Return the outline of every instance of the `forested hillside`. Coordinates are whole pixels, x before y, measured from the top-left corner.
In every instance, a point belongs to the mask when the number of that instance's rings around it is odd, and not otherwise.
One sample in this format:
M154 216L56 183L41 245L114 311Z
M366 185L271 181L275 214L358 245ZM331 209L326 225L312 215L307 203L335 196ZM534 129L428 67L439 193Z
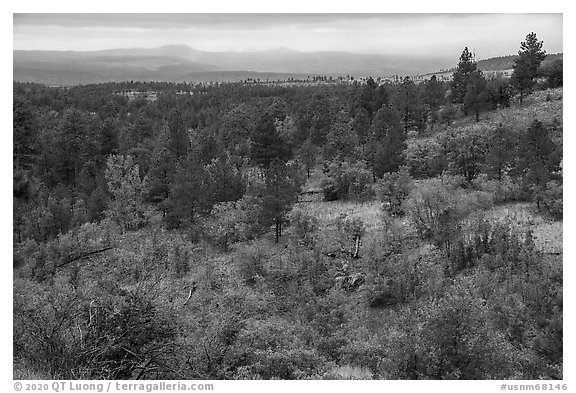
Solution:
M484 77L466 48L451 83L432 79L416 85L409 77L397 83L319 80L312 83L257 83L190 84L126 82L60 88L14 82L13 208L14 280L14 379L561 379L563 375L562 162L562 63L528 72L518 59L513 79Z

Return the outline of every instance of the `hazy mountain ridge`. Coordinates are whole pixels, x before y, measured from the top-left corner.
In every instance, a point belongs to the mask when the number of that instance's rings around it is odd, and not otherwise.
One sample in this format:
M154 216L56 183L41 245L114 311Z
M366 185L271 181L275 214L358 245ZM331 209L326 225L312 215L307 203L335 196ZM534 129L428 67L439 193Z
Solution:
M427 56L407 56L368 54L359 54L335 51L301 52L286 48L249 52L212 52L197 50L184 45L172 45L155 48L135 48L80 52L68 51L13 51L13 60L14 80L36 82L51 85L68 85L135 80L180 82L185 81L233 81L250 78L268 79L303 78L315 75L337 76L341 75L370 76L413 75L427 73L453 66L457 60ZM478 61L479 69L504 69L514 62L515 55Z

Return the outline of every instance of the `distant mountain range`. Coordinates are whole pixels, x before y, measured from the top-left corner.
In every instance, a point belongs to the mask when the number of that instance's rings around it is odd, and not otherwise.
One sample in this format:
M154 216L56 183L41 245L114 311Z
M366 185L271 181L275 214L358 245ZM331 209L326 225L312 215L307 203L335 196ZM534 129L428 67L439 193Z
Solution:
M284 48L257 52L212 52L196 50L186 46L177 45L148 49L116 49L97 51L13 51L13 80L36 82L51 85L68 85L130 80L149 81L155 80L179 82L186 81L231 81L250 78L271 79L304 78L317 75L336 76L344 75L363 76L374 76L407 75L433 71L451 66L455 60L437 57L359 54L344 52L300 52Z
M424 74L454 67L456 62L454 58L364 54L331 51L313 52L300 52L285 48L255 52L212 52L196 50L184 45L177 45L147 49L137 48L94 51L13 51L13 80L35 82L50 85L68 85L128 81L161 81L180 82L233 81L249 79L274 80L321 75L332 76L343 76L347 75L380 77ZM479 68L486 70L511 68L515 55L478 61Z

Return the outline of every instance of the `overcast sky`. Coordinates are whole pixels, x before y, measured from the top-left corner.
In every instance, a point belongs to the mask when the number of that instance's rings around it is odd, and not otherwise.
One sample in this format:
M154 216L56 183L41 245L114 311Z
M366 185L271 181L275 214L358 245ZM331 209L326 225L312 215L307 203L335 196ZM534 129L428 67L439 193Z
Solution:
M273 49L283 47L301 51L336 50L361 53L398 54L432 54L442 56L459 56L464 46L476 51L478 59L516 53L525 36L532 31L536 32L539 39L544 41L544 49L549 53L562 52L562 14L14 14L14 49L31 50L92 50L141 47L146 48L176 44L184 44L196 49L212 51L245 51Z

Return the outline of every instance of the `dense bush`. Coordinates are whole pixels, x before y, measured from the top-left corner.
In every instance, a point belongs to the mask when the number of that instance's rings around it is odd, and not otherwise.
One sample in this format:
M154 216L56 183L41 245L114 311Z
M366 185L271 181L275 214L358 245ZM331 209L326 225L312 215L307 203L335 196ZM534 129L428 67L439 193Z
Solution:
M263 229L257 220L259 211L257 202L254 197L244 196L241 200L234 202L225 202L217 204L214 206L209 219L206 219L204 226L207 237L217 246L224 250L228 250L231 245L235 243L252 239L257 235L262 233Z
M167 310L162 311L158 304L144 292L109 291L103 292L94 291L87 288L79 289L59 279L51 289L23 281L17 281L15 289L14 320L14 346L16 355L23 358L36 369L45 371L54 379L127 379L147 376L146 358L161 356L174 337L174 320Z
M413 186L413 180L410 176L407 169L404 166L400 171L392 173L387 173L380 179L378 181L375 186L377 196L383 203L383 208L385 212L391 215L399 215L404 213L402 206L404 201L408 196Z
M557 181L551 181L546 184L546 190L544 191L543 202L546 207L548 211L555 219L562 220L563 216L563 187L561 182Z
M487 175L481 174L472 183L473 188L487 193L492 195L494 199L494 203L497 204L523 200L526 196L522 191L520 186L514 182L512 178L508 176L504 176L501 180L490 180Z
M343 163L331 163L328 168L328 172L322 183L322 188L324 195L325 201L344 200L351 200L364 201L369 199L374 193L371 187L372 182L372 174L363 163L359 162L351 164L343 161Z
M305 244L310 245L314 243L316 234L319 224L319 220L315 217L311 215L300 209L293 209L290 215L290 221L291 227L297 238Z
M409 169L411 175L417 178L425 178L438 176L446 169L447 165L442 147L436 138L429 138L425 139L408 139L405 154L406 165Z
M486 209L492 206L494 197L490 194L476 191L468 192L456 185L461 181L457 178L446 177L433 179L421 184L412 191L404 206L406 212L421 238L431 240L438 246L449 252L452 248L454 240L460 236L460 222L473 211Z

